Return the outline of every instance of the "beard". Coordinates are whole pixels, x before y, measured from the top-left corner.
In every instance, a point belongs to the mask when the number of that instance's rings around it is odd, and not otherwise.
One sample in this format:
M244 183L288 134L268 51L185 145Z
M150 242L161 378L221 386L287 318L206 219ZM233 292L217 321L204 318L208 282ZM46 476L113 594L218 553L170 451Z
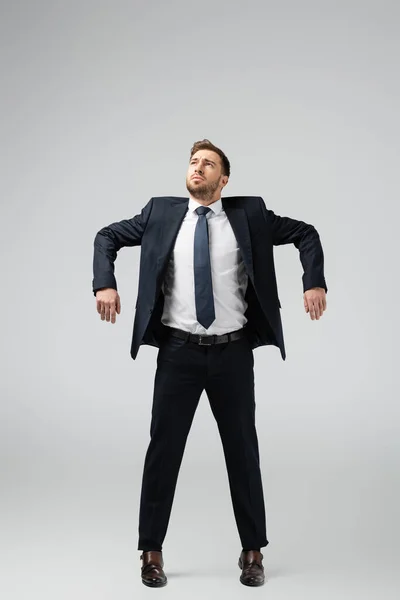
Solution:
M189 179L186 183L187 189L193 198L198 199L205 201L211 200L219 186L219 180L212 182L203 181L197 183L193 182Z

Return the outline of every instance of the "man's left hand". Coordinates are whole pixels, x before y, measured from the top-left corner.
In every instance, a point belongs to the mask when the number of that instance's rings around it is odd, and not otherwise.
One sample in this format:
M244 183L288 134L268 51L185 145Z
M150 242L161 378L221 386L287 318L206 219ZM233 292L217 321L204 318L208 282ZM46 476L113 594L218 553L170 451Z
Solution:
M315 287L305 291L303 295L304 301L304 305L306 313L310 313L310 317L312 320L319 319L322 315L327 306L326 295L325 289L320 287Z

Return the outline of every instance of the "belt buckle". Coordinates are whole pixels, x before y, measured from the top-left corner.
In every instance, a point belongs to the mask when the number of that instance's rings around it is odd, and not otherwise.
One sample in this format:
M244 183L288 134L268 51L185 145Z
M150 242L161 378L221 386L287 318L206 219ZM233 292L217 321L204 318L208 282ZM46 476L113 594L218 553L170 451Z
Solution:
M210 345L211 347L212 343L211 342L209 343L202 343L202 338L205 337L199 334L199 340L198 344L201 345L209 346Z

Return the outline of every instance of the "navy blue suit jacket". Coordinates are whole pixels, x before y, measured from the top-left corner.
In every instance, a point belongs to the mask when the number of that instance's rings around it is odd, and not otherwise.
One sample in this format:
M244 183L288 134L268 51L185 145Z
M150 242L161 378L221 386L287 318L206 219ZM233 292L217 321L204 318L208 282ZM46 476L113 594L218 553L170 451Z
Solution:
M249 278L246 292L248 328L253 348L271 344L279 347L283 361L286 357L280 311L281 306L278 294L272 246L293 243L298 250L303 268L303 292L315 286L327 289L324 273L324 257L319 235L314 226L302 221L280 216L267 208L261 196L236 196L221 198L223 206L237 240ZM189 197L164 196L151 198L138 215L131 218L110 224L97 232L94 241L93 276L92 285L93 293L102 288L117 288L114 272L114 263L119 249L128 246L141 246L139 282L131 346L131 357L135 360L141 343L159 347L165 328L161 322L164 300L161 286L176 237L188 207Z

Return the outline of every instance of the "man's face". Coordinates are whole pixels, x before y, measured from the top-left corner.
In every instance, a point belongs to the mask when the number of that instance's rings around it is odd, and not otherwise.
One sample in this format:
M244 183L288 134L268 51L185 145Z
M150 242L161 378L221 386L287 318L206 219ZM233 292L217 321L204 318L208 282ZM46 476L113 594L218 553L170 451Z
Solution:
M197 199L210 200L214 200L219 199L221 191L228 180L227 176L222 175L222 165L220 156L214 151L204 149L198 151L191 157L186 177L186 185L187 189L192 196Z

